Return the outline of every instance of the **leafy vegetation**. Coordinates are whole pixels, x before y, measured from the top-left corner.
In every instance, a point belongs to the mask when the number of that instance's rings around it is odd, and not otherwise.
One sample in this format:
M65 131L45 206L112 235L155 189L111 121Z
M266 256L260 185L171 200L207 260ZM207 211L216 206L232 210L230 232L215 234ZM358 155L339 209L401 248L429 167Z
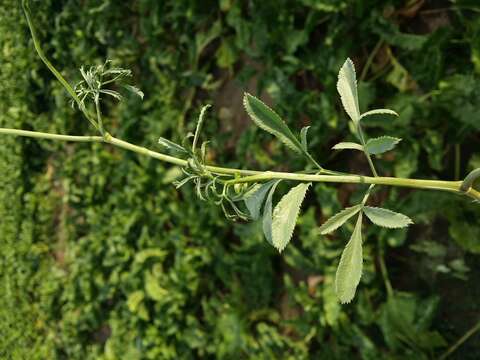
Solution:
M257 168L297 171L300 167L298 159L250 127L238 136L245 123L231 99L240 88L270 96L283 119L299 119L303 128L298 139L280 117L258 100L248 113L262 126L303 155L311 172L330 172L329 167L348 172L377 172L370 155L380 155L379 173L405 177L460 179L460 175L478 166L474 113L476 97L467 78L477 78L475 40L476 18L469 17L476 5L445 3L446 8L433 9L421 2L356 4L319 2L253 2L247 6L226 1L210 4L216 12L189 2L125 4L113 9L110 4L81 4L86 16L79 16L77 3L52 4L48 1L36 5L35 20L50 42L57 67L69 70L72 64L103 63L106 48L108 57L142 65L135 71L146 95L142 104L130 97L117 108L106 102L96 123L121 137L151 147L161 135L161 145L187 156L186 179L194 182L197 196L213 199L230 217L245 217L237 203L244 201L253 218L258 218L266 196L262 221L232 226L222 220L216 208L198 204L188 186L182 187L181 197L165 184L183 185L180 168L166 169L151 160L93 144L62 145L33 140L2 142L2 168L9 175L2 179L2 251L8 255L2 271L6 296L2 298L6 356L21 358L177 358L204 357L291 358L360 356L364 358L427 357L451 353L456 347L445 348L471 327L464 322L457 308L476 309L474 288L478 206L459 200L452 206L452 195L368 188L363 200L347 185L336 188L319 185L306 197L295 238L280 258L261 241L262 226L268 241L281 250L290 239L294 223L277 220L295 218L309 184L297 185L272 211L275 187L285 190L286 183L276 180L247 188L237 178L219 194L205 162ZM4 54L17 54L24 61L5 64L5 93L1 125L54 133L88 133L85 125L67 108L63 90L38 63L26 40L23 19L15 4L5 8L13 24L6 24ZM353 306L339 307L332 285L342 242L317 235L339 229L354 233L342 255L335 283L341 301L350 302L363 270L364 291L358 293ZM411 223L407 216L364 204L371 195L371 203L418 215L412 231L366 230L361 237L362 214L386 228ZM355 53L357 63L362 64L357 90L353 64L347 60L337 85L352 126L339 119L339 107L333 102L338 60ZM350 129L362 144L335 146L358 151L331 155L325 151ZM447 17L439 27L411 33L423 18L422 11ZM367 142L359 123L376 137L387 127L403 138L393 157L388 151L398 144L398 139L380 136ZM195 109L207 102L214 103L214 120L195 122ZM132 6L140 16L132 18L132 34L124 32L123 14ZM318 229L318 225L337 211L339 199L343 205L360 202L361 206L335 216ZM190 129L196 129L192 145L170 143ZM196 147L201 126L204 134L218 134L209 146ZM363 111L373 103L394 108L400 116L391 122L391 110ZM448 50L456 46L472 56L448 59ZM357 18L365 22L351 41L345 41ZM454 353L464 358L475 353L467 350L471 340ZM359 214L353 231L345 221ZM420 266L415 278L405 274ZM116 39L119 47L104 47ZM348 261L357 265L353 268L341 266ZM459 104L470 116L458 112ZM465 294L458 304L458 292Z

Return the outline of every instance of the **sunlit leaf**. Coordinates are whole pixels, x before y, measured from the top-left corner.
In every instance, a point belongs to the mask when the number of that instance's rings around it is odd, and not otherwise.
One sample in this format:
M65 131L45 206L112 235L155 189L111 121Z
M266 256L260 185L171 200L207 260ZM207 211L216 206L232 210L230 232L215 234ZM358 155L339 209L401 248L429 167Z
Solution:
M168 291L162 287L160 285L157 278L151 273L147 272L145 276L145 290L147 295L154 300L159 301L163 300L164 298L168 293Z
M376 225L388 228L400 228L407 227L414 222L407 216L400 213L397 213L387 209L375 207L365 206L363 210L366 216Z
M349 303L354 297L356 289L361 279L363 263L361 226L362 224L362 213L360 213L357 220L353 233L342 254L337 270L335 283L337 295L341 303Z
M272 238L273 246L281 252L291 239L300 209L306 193L311 183L301 183L289 191L280 201L276 206L273 212L272 229Z
M144 300L145 294L143 291L139 290L128 295L127 301L127 305L128 309L132 312L136 312L141 302Z

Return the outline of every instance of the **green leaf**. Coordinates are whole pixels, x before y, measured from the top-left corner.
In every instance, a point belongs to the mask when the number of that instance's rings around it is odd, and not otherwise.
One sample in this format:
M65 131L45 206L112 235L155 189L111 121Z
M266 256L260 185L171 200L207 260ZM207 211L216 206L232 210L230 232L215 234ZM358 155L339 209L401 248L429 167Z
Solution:
M188 154L188 151L183 147L169 140L162 137L161 136L157 142L168 150L179 153Z
M345 62L339 72L337 84L337 91L339 92L343 106L345 110L351 119L355 122L359 121L360 116L357 89L356 75L354 65L349 57Z
M329 233L335 230L341 226L349 219L361 210L362 206L361 204L350 207L344 209L335 215L329 218L319 229L320 234L324 235Z
M283 120L270 108L260 100L253 96L245 92L244 99L244 106L247 112L257 126L275 136L286 145L293 150L299 153L304 153L302 145L287 126Z
M361 226L362 224L362 213L360 213L357 220L353 233L342 254L337 270L335 283L337 296L342 304L350 302L353 298L357 287L361 279L363 262Z
M363 146L359 144L351 142L340 142L332 147L332 149L336 150L351 149L356 150L363 151Z
M148 248L150 249L145 249L135 254L135 262L142 263L143 263L148 259L154 257L159 258L160 260L164 259L167 254L167 252L163 250L156 248Z
M208 104L204 106L203 106L199 115L193 141L192 144L192 150L195 151L198 140L201 132L205 117L206 111L213 105Z
M375 110L368 111L362 114L359 119L360 120L366 117L373 115L380 115L385 114L395 116L399 116L395 111L388 109L373 109Z
M138 96L143 100L144 96L144 93L138 88L134 86L126 84L127 85L123 85L124 88L130 92Z
M289 191L280 201L276 206L273 212L272 227L272 238L273 246L281 252L286 246L291 239L300 209L306 193L311 183L301 183Z
M129 294L127 301L127 306L130 311L135 313L137 310L140 304L144 299L145 295L143 291L139 290L137 291L132 292L134 293Z
M248 191L244 196L244 201L247 208L253 220L258 220L260 216L260 211L263 203L267 194L270 189L274 184L277 180L272 180L268 182L263 184L258 184Z
M401 140L401 139L393 137L385 136L368 140L366 147L367 152L374 155L381 154L388 151L392 150Z
M398 213L392 211L387 209L382 208L365 206L363 210L366 216L376 225L388 228L401 228L406 227L411 224L413 224L413 222L410 218L405 215Z
M99 89L99 93L107 94L107 95L111 96L120 101L121 100L123 99L122 95L118 92L113 90L105 89L101 89L100 91Z
M308 152L308 148L307 133L310 127L311 126L306 126L301 129L301 143L302 147L305 152Z
M281 180L275 180L275 181L268 194L264 207L262 223L263 232L267 241L273 246L272 233L272 201L273 195L277 186Z
M145 290L147 295L154 300L158 301L162 301L168 293L168 291L159 285L158 280L152 273L148 272L147 272L145 276Z

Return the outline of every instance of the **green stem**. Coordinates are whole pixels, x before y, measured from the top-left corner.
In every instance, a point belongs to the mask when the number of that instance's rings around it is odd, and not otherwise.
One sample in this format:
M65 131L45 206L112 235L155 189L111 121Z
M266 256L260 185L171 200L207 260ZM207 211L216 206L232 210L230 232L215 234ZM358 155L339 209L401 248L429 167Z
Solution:
M99 95L97 94L94 101L95 102L95 106L97 117L98 129L102 136L106 135L105 134L101 112L100 106Z
M98 126L95 122L82 104L81 101L70 84L66 80L57 70L47 58L44 53L37 36L36 31L32 23L29 5L27 0L22 0L22 5L23 9L26 19L32 38L35 50L42 61L67 91L77 104L79 108L90 123L98 130Z
M36 138L40 139L55 140L63 141L82 142L102 142L102 136L79 136L65 135L55 134L40 132L23 130L13 129L0 128L0 134L3 134L19 136Z
M378 177L378 174L376 170L370 155L367 150L366 148L366 144L362 128L361 127L360 122L357 122L356 126L359 137L360 140L363 148L363 151L368 161L369 165L370 168L374 176L374 177Z
M387 293L388 297L392 297L394 293L388 274L388 271L386 266L384 257L385 245L383 241L379 241L379 250L378 259L382 276Z
M361 75L359 79L360 81L364 81L372 63L375 56L383 43L383 41L384 40L380 39L375 46L368 58L364 67L363 68Z
M225 175L240 175L240 178L227 181L227 184L260 182L277 179L306 182L346 183L359 184L370 184L392 186L407 187L420 189L439 190L451 192L459 194L464 194L476 200L480 200L480 192L472 188L465 192L460 189L462 181L427 180L389 177L373 177L357 175L320 175L296 173L278 172L268 172L211 166L207 165L205 169L213 173ZM97 136L77 136L53 134L15 129L0 128L0 134L4 134L37 138L42 139L67 141L78 142L91 142L106 143L143 155L148 156L169 163L180 166L186 166L188 161L176 157L160 153L116 138L105 132L105 137Z
M362 205L364 206L368 200L369 197L375 185L373 184L371 185L370 185L362 201Z
M449 356L459 347L472 336L478 331L480 330L480 321L479 321L471 328L454 344L438 359L442 360L446 359Z
M330 170L324 168L313 158L309 152L305 151L304 154L309 161L315 166L319 169L319 170L318 174L337 175L345 175L345 173L338 172Z
M473 183L474 183L476 179L480 178L480 168L477 168L469 173L465 178L462 183L461 188L462 191L467 192L472 189Z

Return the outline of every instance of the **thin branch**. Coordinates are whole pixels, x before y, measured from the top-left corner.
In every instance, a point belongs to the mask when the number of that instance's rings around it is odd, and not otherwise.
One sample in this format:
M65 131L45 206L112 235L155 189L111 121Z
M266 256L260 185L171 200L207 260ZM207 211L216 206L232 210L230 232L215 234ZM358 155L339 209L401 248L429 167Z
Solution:
M448 357L466 341L478 331L480 330L480 321L479 321L471 328L454 344L438 359L442 360L446 359Z
M3 128L0 128L0 134L14 135L16 136L29 137L41 139L54 140L64 141L79 142L103 142L103 138L100 136L77 136L56 134L40 132L23 130Z

